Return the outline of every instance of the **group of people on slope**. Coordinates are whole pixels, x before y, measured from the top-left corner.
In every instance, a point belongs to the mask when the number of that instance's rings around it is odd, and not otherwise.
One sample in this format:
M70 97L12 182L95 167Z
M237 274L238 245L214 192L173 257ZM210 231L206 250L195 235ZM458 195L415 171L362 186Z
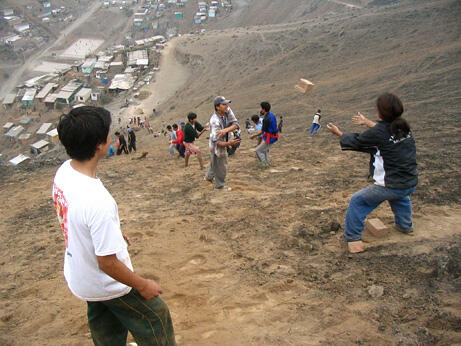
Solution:
M88 319L92 338L96 345L125 345L129 330L139 345L176 345L172 321L168 307L159 296L163 292L158 283L135 274L127 248L131 240L121 231L117 205L96 174L99 161L106 157L109 152L111 115L106 109L86 106L73 109L61 117L57 128L60 140L71 159L63 163L57 171L53 182L52 197L65 241L64 275L71 292L77 297L87 302ZM365 251L361 239L365 219L369 213L384 201L388 200L395 217L395 226L402 233L409 234L413 233L412 208L409 196L414 192L418 180L415 143L408 122L402 118L403 104L397 96L387 93L377 97L376 106L379 120L375 123L359 113L352 120L357 124L369 127L364 133L344 133L333 123L328 124L328 129L340 138L342 150L353 150L368 153L373 157L370 167L375 183L356 193L351 198L345 220L345 235L350 253ZM211 117L209 125L211 162L205 180L214 181L217 189L224 188L227 169L227 147L237 144L238 139L228 140L228 134L239 127L238 121L229 106L230 100L220 96L214 99L215 111ZM276 128L269 104L262 102L261 107L264 117L261 131L265 145L260 148L258 158L266 161L272 140L279 135L269 131ZM190 138L198 138L205 128L200 129L196 124L196 116L189 114L188 119L191 127L195 129ZM189 153L195 149L188 143Z
M127 142L124 135L118 131L115 132L115 134L118 138L116 142L116 155L121 155L122 153L127 154L131 153L132 151L136 152L136 135L133 129L131 129L128 124L127 126L127 130L128 144ZM109 153L108 155L109 157L113 155L113 150L109 149Z
M240 136L236 134L240 127L238 121L229 105L231 101L222 96L218 96L213 100L214 112L211 116L209 122L203 126L198 122L196 114L191 112L187 115L187 123L183 121L179 122L180 127L176 124L167 126L169 137L169 150L171 155L174 156L176 150L178 153L178 157L184 157L185 161L185 167L188 167L190 156L195 155L197 156L201 169L205 169L202 154L199 147L194 144L195 140L199 138L204 132L209 131L210 166L204 179L213 183L214 180L216 189L226 188L227 162L227 157L233 153L233 149L237 148L241 141ZM276 118L274 114L270 112L271 106L268 102L261 102L260 118L256 121L261 124L254 127L257 129L250 138L260 137L256 150L256 156L261 164L266 166L270 165L270 160L269 151L271 146L278 138L279 131Z

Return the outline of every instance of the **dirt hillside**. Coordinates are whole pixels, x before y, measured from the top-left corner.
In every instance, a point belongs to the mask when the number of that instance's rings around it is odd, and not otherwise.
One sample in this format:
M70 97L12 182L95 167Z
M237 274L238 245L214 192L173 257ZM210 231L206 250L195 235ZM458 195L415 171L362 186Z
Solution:
M253 5L245 25L239 8L217 28L200 35L185 35L175 41L175 57L188 71L188 80L180 85L172 97L158 105L158 115L149 120L154 128L184 119L188 111L195 111L203 124L209 119L213 97L221 93L233 100L231 106L241 122L259 111L258 104L264 100L270 101L277 116L284 115L284 128L280 139L271 151L273 166L265 170L258 167L253 151L254 143L244 133L241 147L229 161L228 183L233 191L217 192L204 180L195 157L185 170L180 159L169 157L167 137L148 135L144 129L138 129L138 153L103 160L98 175L117 201L123 230L133 239L130 252L136 272L159 282L172 314L179 345L262 345L371 344L375 345L454 344L461 343L461 244L459 123L461 104L458 90L461 79L460 2L455 0L360 1L348 2L363 8L351 8L328 0L328 9L319 1L273 1L266 1L269 19L286 6L285 16L268 23L259 20L257 2L238 2L242 6ZM71 296L61 273L64 245L50 197L52 177L63 156L17 168L0 167L0 201L3 213L0 224L0 345L91 345L84 303ZM353 192L367 185L368 156L340 151L337 139L323 129L313 138L307 132L316 108L322 108L322 124L333 121L346 131L362 131L349 120L358 110L374 119L374 98L383 91L392 91L401 96L417 142L420 183L413 197L415 234L412 238L393 231L381 240L366 234L366 253L350 257L336 240L341 233L348 201ZM293 86L301 76L317 84L310 97L297 93ZM371 214L391 226L394 220L388 205L383 205ZM207 138L197 141L203 152L207 152ZM375 285L383 289L382 295L373 293ZM306 11L320 11L302 15L303 2ZM146 159L135 160L147 151Z

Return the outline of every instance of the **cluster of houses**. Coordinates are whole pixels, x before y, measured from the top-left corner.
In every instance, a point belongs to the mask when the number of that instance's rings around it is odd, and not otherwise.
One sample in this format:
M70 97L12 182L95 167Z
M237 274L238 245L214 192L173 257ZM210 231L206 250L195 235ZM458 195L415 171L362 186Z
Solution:
M31 109L37 113L45 112L50 109L78 107L89 103L98 104L101 94L117 94L123 91L133 92L135 97L139 88L149 83L157 67L151 63L149 52L154 52L157 59L160 52L157 45L165 43L165 36L154 36L136 41L129 47L118 45L100 52L79 62L75 62L58 73L48 73L25 81L23 85L18 86L16 92L8 94L3 100L3 108L6 113L17 113L18 108L26 111ZM18 155L9 161L11 165L16 165L28 159L30 154L36 155L44 152L51 148L58 139L56 129L51 129L52 123L44 123L37 129L31 117L25 116L20 119L18 123L8 122L3 126L4 134L8 141L27 145L28 153Z
M171 12L174 19L183 19L183 13L182 9L189 0L168 0L164 2L147 0L142 8L142 10L134 14L134 26L147 30L151 24L153 30L158 29L159 23L157 19L162 17ZM222 1L199 1L197 5L198 6L197 11L194 16L193 21L196 24L204 23L208 18L215 18L220 9L224 9L226 11L232 11L232 0L224 0ZM174 11L167 11L171 9Z
M154 67L150 70L151 62L148 55L150 50L159 53L158 49L165 43L165 37L160 35L134 41L134 45L130 47L118 45L80 61L69 64L56 63L56 71L38 76L28 80L18 86L16 91L7 95L3 100L3 106L5 110L12 109L17 102L23 108L33 107L38 110L42 104L48 109L55 109L61 106L69 106L98 100L101 94L118 92L131 89L135 86L139 88L146 83L145 79L153 74ZM61 82L70 78L65 84Z
M32 118L25 116L20 119L18 123L8 122L3 125L3 129L4 135L9 141L14 142L19 141L21 144L25 144L34 138L34 142L29 146L30 154L38 155L39 154L48 151L53 145L59 141L57 129L53 127L53 123L42 123L39 128L32 133L31 129L33 129ZM31 158L25 154L20 154L8 160L11 165L17 165ZM0 163L2 163L3 159L2 155L0 153Z
M48 41L49 37L47 32L38 25L34 25L28 21L24 15L17 13L15 9L9 9L7 8L0 11L3 16L3 20L8 24L9 30L4 32L0 38L0 42L8 46L12 47L15 52L24 52L32 48L36 45ZM25 6L25 11L27 11L28 17L34 17L41 22L43 26L48 26L57 23L65 23L73 20L72 9L63 6L57 7L53 7L50 1L43 0L38 3L34 2Z

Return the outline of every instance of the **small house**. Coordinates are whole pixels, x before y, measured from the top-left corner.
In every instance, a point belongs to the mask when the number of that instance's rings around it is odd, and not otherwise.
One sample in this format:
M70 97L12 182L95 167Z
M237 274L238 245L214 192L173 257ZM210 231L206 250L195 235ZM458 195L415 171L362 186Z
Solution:
M47 133L47 137L48 136L50 141L53 143L59 142L59 138L57 129L53 129Z
M31 135L30 133L24 133L18 136L19 143L24 144L30 139Z
M48 141L42 140L40 140L32 144L31 145L31 153L36 154L40 154L40 153L48 151L50 143Z
M6 132L10 130L14 125L14 123L10 122L8 122L4 124L3 127L4 132Z
M174 15L174 17L178 19L182 19L183 17L183 13L181 12L175 12Z
M85 103L90 97L92 90L89 88L83 88L76 94L76 98L77 102L81 102Z
M37 135L45 135L48 130L49 130L52 125L52 123L43 123L40 127L36 132Z
M19 155L10 160L9 161L10 164L14 166L15 166L29 159L31 159L27 156L22 154L19 154Z
M118 74L114 76L114 77L109 88L110 91L128 90L132 88L134 85L134 81L135 83L134 77L130 74Z
M26 125L30 124L32 122L32 118L30 117L24 116L20 118L19 123L20 124L25 126Z
M82 83L74 79L68 83L68 84L61 88L61 89L57 95L56 100L57 103L60 103L69 104L74 100L75 96L82 87Z
M22 104L26 106L30 106L34 104L34 100L36 93L36 89L34 88L29 88L31 89L27 89L21 101Z
M49 94L43 101L46 106L50 109L54 109L57 97L58 97L58 94L54 93L50 94Z
M4 109L12 108L13 105L16 99L16 95L14 94L7 94L4 99L3 101L3 105Z
M123 62L121 61L114 61L110 63L109 67L109 71L117 73L118 72L122 72L124 69L125 68Z
M55 90L58 86L58 84L54 83L47 83L40 91L36 96L35 98L41 101L43 101L49 93Z
M89 58L88 60L87 58L81 67L82 72L88 74L90 74L92 71L97 61L97 59L95 58Z
M30 25L26 23L27 24L19 24L14 26L14 30L19 33L24 33L30 30Z
M3 15L4 17L13 16L14 14L14 10L12 9L4 9L3 11Z
M11 128L5 135L6 138L13 139L17 139L19 135L20 135L23 130L24 132L24 127L20 125L19 125Z

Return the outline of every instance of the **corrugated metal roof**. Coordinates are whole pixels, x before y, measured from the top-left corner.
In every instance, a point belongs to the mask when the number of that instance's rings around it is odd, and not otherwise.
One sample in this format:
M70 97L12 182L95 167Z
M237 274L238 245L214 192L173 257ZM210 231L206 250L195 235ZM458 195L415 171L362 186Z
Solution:
M41 99L45 98L52 89L57 87L59 85L55 83L47 83L40 91L37 95L36 97L37 99Z
M32 147L36 149L40 149L50 144L48 141L42 140L40 140L36 142L31 145Z
M20 154L14 158L8 161L13 165L17 165L24 161L28 159L31 159L27 156L22 154Z
M36 134L45 134L49 129L52 125L52 123L43 123L37 131Z
M15 94L7 94L4 99L3 102L3 104L13 104L15 102L16 96Z
M35 97L37 90L35 89L27 89L22 99L22 101L32 101Z
M54 129L50 131L47 133L48 136L53 137L58 136L58 132L57 129Z

